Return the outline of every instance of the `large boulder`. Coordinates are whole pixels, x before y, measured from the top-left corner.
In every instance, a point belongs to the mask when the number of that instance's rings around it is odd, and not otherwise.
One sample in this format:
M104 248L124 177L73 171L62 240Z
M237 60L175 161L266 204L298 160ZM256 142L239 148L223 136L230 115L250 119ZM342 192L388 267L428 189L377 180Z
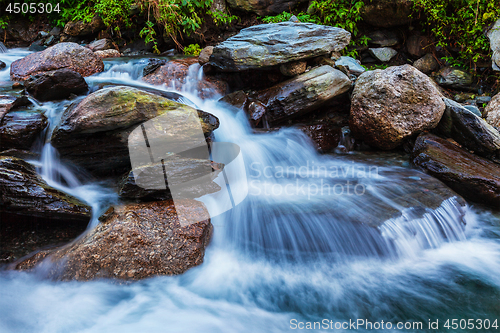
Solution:
M66 24L63 31L66 35L73 36L83 36L91 34L96 33L104 29L106 26L100 16L95 15L90 22L78 21L71 21Z
M52 251L41 252L17 265L17 269L30 269L46 257L51 264L50 269L47 273L50 277L62 280L89 280L103 278L113 278L125 280L136 280L158 275L178 275L203 262L205 249L209 242L213 228L204 205L199 202L191 200L176 201L176 206L181 205L191 216L200 221L186 226L182 226L176 213L176 208L172 201L163 201L139 204L132 204L111 208L100 218L101 222L98 226L74 244Z
M267 89L247 95L242 92L237 92L221 100L242 109L248 114L251 120L258 124L264 116L269 125L273 125L315 110L332 99L348 91L351 86L351 81L344 73L329 66L325 65L316 68L306 73Z
M488 36L490 41L490 46L493 53L492 58L492 68L497 71L500 71L500 19L498 19L492 29L488 32Z
M441 134L454 139L458 143L479 155L486 156L493 156L500 152L500 133L484 120L476 115L472 112L456 102L445 98L446 109L440 122L437 129Z
M305 2L305 0L227 0L229 6L237 10L252 12L262 16L269 15L274 15L282 13L284 11L288 11L292 8L297 4L301 2Z
M398 26L410 23L412 19L411 15L413 10L413 1L409 0L373 0L371 1L366 1L360 10L360 14L366 22L373 26L380 27L391 27Z
M435 70L439 68L439 64L431 53L429 53L414 62L413 66L423 73L428 74Z
M122 174L131 169L128 145L128 136L136 127L148 120L167 113L173 112L181 118L182 115L190 115L195 110L185 105L174 102L166 98L135 88L120 86L116 86L99 90L89 95L78 104L70 106L63 114L61 121L53 132L51 140L53 146L57 148L62 158L68 159L97 175ZM207 136L218 127L218 119L214 116L198 110L199 117L204 132ZM181 137L184 129L180 125L173 133Z
M350 120L350 127L354 136L377 148L388 150L399 146L406 139L423 131L431 129L437 126L445 110L445 105L438 90L427 76L408 64L389 68L385 70L378 70L366 72L358 78L352 96L352 100Z
M500 129L500 94L496 94L493 98L488 104L485 109L486 119L489 124L497 128L498 129Z
M7 113L0 122L0 150L5 150L15 148L17 149L30 150L35 142L40 136L43 130L47 127L48 123L46 116L42 113L34 111L12 111Z
M23 215L43 217L55 219L60 219L79 220L85 222L89 222L91 210L90 207L73 197L51 187L37 174L34 166L19 158L11 156L0 156L0 211Z
M457 192L472 201L489 205L495 208L500 207L500 165L472 154L460 148L454 144L448 141L431 134L425 133L418 137L413 150L413 163L422 168L428 173L442 181Z
M200 98L211 98L218 95L223 95L227 92L228 87L226 82L212 77L205 77L201 80L197 80L197 73L200 69L200 66L196 57L192 57L188 58L172 60L167 62L162 65L162 61L152 61L145 70L147 74L141 79L145 82L155 85L164 85L180 89L184 85L188 83L187 80L194 79L190 75L190 71L195 70L196 84L194 88L198 91Z
M57 70L45 72L30 76L27 80L24 81L24 85L26 89L32 96L41 101L55 100L67 98L72 94L85 94L88 90L88 86L84 78L77 72L70 69L63 68Z
M264 68L300 60L328 54L342 50L349 44L351 36L349 32L339 28L308 23L281 22L283 23L257 25L241 30L239 34L229 38L214 48L209 63L223 71L238 71L252 69Z
M96 56L91 50L75 43L60 43L45 50L40 52L33 53L21 59L14 61L11 65L10 74L12 80L18 80L23 81L27 79L32 75L64 68L73 70L85 77L100 72L104 71L104 65L100 57Z

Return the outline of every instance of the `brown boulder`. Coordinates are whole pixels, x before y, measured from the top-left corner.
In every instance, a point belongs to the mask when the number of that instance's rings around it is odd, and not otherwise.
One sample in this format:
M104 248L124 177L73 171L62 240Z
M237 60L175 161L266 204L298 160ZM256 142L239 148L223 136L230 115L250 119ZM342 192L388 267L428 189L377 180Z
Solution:
M113 174L121 174L131 169L128 142L129 135L139 125L149 120L170 112L180 115L191 115L195 110L188 106L180 104L158 95L134 88L121 86L114 86L99 90L89 95L78 104L70 106L63 114L59 125L54 129L51 140L53 146L57 148L62 158L70 160L76 164L99 176ZM198 115L206 137L219 126L218 119L210 114L198 110ZM175 131L176 138L182 139L183 129L180 125Z
M495 127L500 130L500 94L496 94L488 104L485 109L486 121L491 125Z
M145 82L154 85L160 85L173 86L173 84L179 85L179 82L185 83L189 73L189 68L193 65L198 63L198 57L189 57L191 58L177 59L169 61L141 79ZM211 98L217 95L224 95L228 88L227 82L211 77L205 77L204 79L197 82L197 86L195 87L200 94L200 98ZM176 86L177 89L181 87Z
M413 150L413 163L422 168L428 173L442 181L458 193L475 202L489 205L495 208L500 207L500 165L472 154L460 148L454 144L448 141L431 134L425 133L418 137Z
M423 73L428 74L435 70L439 68L439 64L438 63L432 54L429 53L414 62L413 66Z
M279 14L285 11L288 11L296 5L301 2L305 2L305 0L227 0L228 5L233 8L237 10L241 10L255 13L263 16L268 15Z
M34 267L40 260L45 258L52 263L50 271L46 274L50 277L62 280L89 280L101 278L113 278L125 280L138 280L157 275L175 275L182 274L187 270L202 263L206 247L209 243L213 227L208 218L208 212L203 204L192 200L184 200L176 203L190 212L191 216L200 221L186 226L181 226L172 200L138 204L132 204L111 208L100 218L101 222L98 226L73 244L56 250L43 252L18 264L16 269L25 270Z
M43 51L33 53L21 59L15 61L11 64L10 75L12 80L17 80L24 81L31 75L35 75L40 73L65 68L70 69L79 73L84 77L104 71L104 65L101 59L88 49L75 43L60 43Z
M378 70L365 72L357 80L352 96L350 127L355 137L363 140L370 145L385 150L389 150L397 147L406 139L423 131L431 129L437 126L445 110L445 106L440 93L428 77L409 65L389 67L385 70Z

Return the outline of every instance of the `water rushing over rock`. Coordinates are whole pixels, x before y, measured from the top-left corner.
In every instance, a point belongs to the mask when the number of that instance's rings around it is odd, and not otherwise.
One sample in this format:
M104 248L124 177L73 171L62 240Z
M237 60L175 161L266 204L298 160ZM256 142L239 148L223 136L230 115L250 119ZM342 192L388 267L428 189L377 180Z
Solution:
M368 321L423 322L425 326L429 319L443 321L449 318L498 318L500 290L500 248L498 227L499 215L469 207L460 197L437 180L409 167L401 156L368 154L318 155L309 138L297 129L288 129L262 134L254 134L243 112L234 113L213 100L200 100L195 89L183 92L184 96L206 112L213 113L220 121L220 127L214 131L215 140L235 143L240 147L245 161L249 192L248 198L234 209L212 219L214 237L202 264L177 277L158 277L128 284L116 284L106 280L83 283L54 283L44 279L48 269L42 265L31 273L0 271L0 311L5 320L0 321L0 331L58 331L93 332L128 331L245 332L289 332L292 320L342 322L361 317ZM56 152L48 143L43 150L40 173L49 184L91 204L95 215L116 197L107 187L90 182L80 171L58 161ZM152 87L138 81L137 66L131 66L128 59L114 60L107 72L85 79L94 88L109 78L119 84ZM63 109L60 104L43 104L52 129ZM209 208L221 203L207 196L200 199Z

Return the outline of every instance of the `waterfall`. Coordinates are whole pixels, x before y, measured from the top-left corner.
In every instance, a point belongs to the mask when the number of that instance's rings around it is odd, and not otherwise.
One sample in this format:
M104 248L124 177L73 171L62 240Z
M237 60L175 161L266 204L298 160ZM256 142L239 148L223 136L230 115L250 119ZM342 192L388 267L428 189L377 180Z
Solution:
M1 42L0 43L0 53L5 54L3 53L7 53L8 50L5 45Z
M104 84L124 84L159 91L217 116L221 125L214 133L215 141L233 143L239 146L245 162L249 196L233 209L212 219L214 237L206 252L204 263L179 276L162 276L131 283L121 284L106 280L83 283L56 283L45 280L35 273L0 271L0 331L4 332L136 332L146 330L150 332L236 332L289 332L291 321L346 322L360 318L370 321L423 322L426 329L429 320L439 320L441 327L448 318L488 318L492 323L500 314L498 299L500 295L500 215L466 205L457 197L426 196L418 190L433 178L409 167L405 158L379 154L344 153L352 142L348 134L344 136L342 154L319 155L306 135L293 127L263 134L254 134L244 113L226 109L213 99L201 100L197 83L204 78L199 64L192 65L185 81L170 87L154 87L139 81L145 60L124 58L105 61L107 71L85 79L94 90ZM34 161L41 175L50 185L86 201L93 209L92 227L96 225L99 212L119 200L106 184L98 183L60 157L47 138L69 102L45 102L41 107L49 118L50 126L44 137L40 160ZM208 206L222 204L215 199L200 198ZM360 333L373 330L360 328Z

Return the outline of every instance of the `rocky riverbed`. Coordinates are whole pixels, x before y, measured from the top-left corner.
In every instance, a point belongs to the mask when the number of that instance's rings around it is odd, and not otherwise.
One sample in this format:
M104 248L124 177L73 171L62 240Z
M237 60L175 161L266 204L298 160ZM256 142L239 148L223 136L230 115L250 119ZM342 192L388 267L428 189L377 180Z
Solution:
M10 50L5 54L0 99L0 259L7 274L6 283L11 286L20 270L41 280L146 280L142 286L172 279L182 294L193 293L205 301L219 299L234 317L230 304L251 304L250 308L288 318L287 312L312 319L330 312L341 318L361 310L369 319L394 313L399 320L423 319L434 311L410 308L406 314L403 294L416 303L435 304L440 319L447 315L499 314L496 300L500 292L496 268L476 267L473 261L498 263L498 231L500 200L500 95L496 86L483 87L465 101L462 96L476 89L469 73L441 66L426 50L418 50L415 61L370 71L356 60L339 54L350 43L351 33L343 29L293 21L253 26L202 52L201 57L125 57L111 40L100 39L84 45L64 41L35 52ZM136 132L144 133L149 122L176 144L189 141L198 148L219 142L232 142L240 148L244 163L232 174L229 160L218 160L215 153L194 156L179 149L153 160L156 140L130 141ZM185 187L181 201L170 192L175 180L160 188L141 188L141 181L157 177L157 170L167 170L183 183L210 174L202 185ZM382 292L366 298L365 305L333 295L332 273L344 293ZM100 24L93 21L90 26L73 25L64 29L65 35L93 34ZM477 296L483 300L456 311L446 297L456 298ZM130 155L144 147L152 160L139 168L134 167ZM219 193L235 194L244 189L249 195L239 206ZM392 51L372 49L370 55L388 63L395 55ZM373 306L389 296L395 301L377 314L368 315ZM357 280L362 291L349 287L338 273L344 269L347 278ZM193 119L201 132L196 143L185 119ZM379 38L381 48L390 46L385 40L403 41L388 32ZM309 272L316 269L324 288L316 285ZM392 294L378 285L384 280L397 290ZM405 24L402 17L393 17L387 26ZM463 281L453 280L450 269L463 274ZM251 9L264 12L275 10L272 5ZM313 302L300 295L323 294ZM181 216L189 216L196 222L186 225ZM496 51L495 29L489 35ZM272 298L283 293L289 301ZM154 121L168 115L169 122ZM410 39L402 47L411 50ZM381 281L365 282L374 276ZM208 283L214 294L205 291Z

